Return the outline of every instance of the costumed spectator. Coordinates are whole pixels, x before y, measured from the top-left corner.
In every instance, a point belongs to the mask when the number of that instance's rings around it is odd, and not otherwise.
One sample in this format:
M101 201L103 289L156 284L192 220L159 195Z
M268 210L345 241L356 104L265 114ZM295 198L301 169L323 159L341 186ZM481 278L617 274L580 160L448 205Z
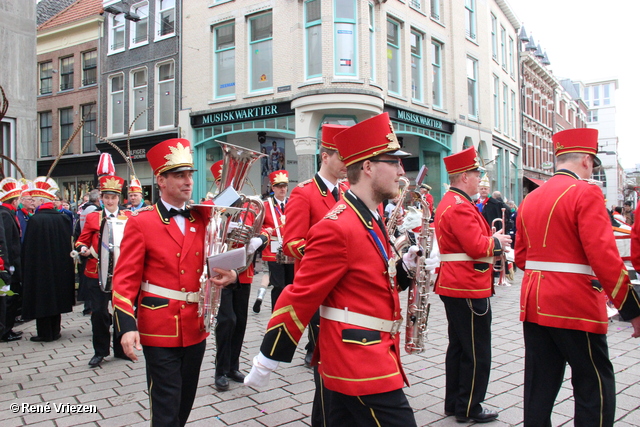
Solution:
M195 397L208 334L204 327L203 317L198 317L198 294L204 264L205 236L210 210L200 211L185 208L186 203L191 197L193 185L193 160L189 141L184 139L169 139L156 145L147 152L147 158L155 175L161 196L156 204L134 212L127 222L121 244L121 256L116 266L113 281L114 324L125 354L134 361L139 360L135 351L144 350L151 415L154 425L171 426L186 425ZM210 280L216 286L228 285L237 281L237 272L215 269Z
M565 380L566 363L571 366L573 393L575 399L574 424L578 426L614 426L616 402L614 371L608 352L607 337L608 320L605 308L605 293L618 309L622 319L631 320L634 338L640 336L640 301L630 282L627 271L618 253L607 213L603 206L603 193L597 184L589 179L600 161L596 156L598 149L598 130L582 128L566 130L552 136L556 158L556 172L544 185L529 194L519 207L516 261L519 268L525 271L521 289L520 310L525 343L524 404L524 426L550 426L555 399Z
M8 342L22 339L22 332L12 330L22 302L21 263L21 250L20 231L16 214L22 191L21 183L13 178L7 177L0 182L0 217L0 253L3 263L4 271L0 276L10 288L14 295L2 298L6 303L6 311L5 318L0 320L5 325L5 329L0 337L0 341Z
M236 282L222 289L220 302L215 329L216 345L215 374L214 386L219 391L227 391L229 387L229 380L243 384L245 375L240 371L240 356L244 339L248 317L248 308L251 291L251 286L255 272L253 259L255 252L261 248L267 239L253 236L246 248L247 252L247 268L240 273ZM218 189L222 191L221 184L223 161L221 160L212 165L211 170ZM246 224L232 224L235 228L245 226L249 227L253 225L254 215L250 214L246 218Z
M441 265L434 289L444 303L448 324L449 343L445 357L446 384L444 410L446 415L455 415L457 422L488 422L498 418L498 412L482 407L488 385L491 365L491 326L492 316L490 298L493 294L491 265L495 256L501 256L504 247L510 243L510 237L497 231L493 234L487 222L478 211L470 196L477 193L484 171L480 166L478 156L474 146L443 159L449 176L450 187L436 209L435 228L440 254Z
M483 175L477 194L479 195L475 203L480 213L482 213L485 205L488 201L489 197L490 187L489 179L487 175ZM476 195L474 194L469 195L473 198Z
M631 201L625 201L623 204L623 213L625 217L625 221L624 222L630 225L633 225L635 221L635 214L634 214Z
M20 204L16 213L21 231L21 243L23 243L29 219L35 211L35 200L31 194L31 190L33 189L33 182L25 179L21 179L22 189L20 200Z
M82 257L87 260L84 270L86 291L92 311L91 315L92 339L94 354L88 365L93 368L100 366L105 357L110 355L110 327L112 323L112 316L109 311L109 303L111 299L111 290L103 290L99 282L98 259L101 250L100 246L103 237L101 233L116 232L105 225L103 227L103 222L110 219L126 220L128 211L123 211L118 208L120 197L124 184L124 178L106 175L99 178L101 197L105 208L101 211L95 211L88 215L82 232L75 244L76 248ZM114 334L113 344L115 357L127 359L118 340ZM100 262L110 262L107 258ZM106 276L102 280L110 280Z
M284 287L293 282L294 272L293 257L290 264L279 263L277 257L278 252L281 251L283 243L283 235L286 228L285 224L286 220L285 213L285 209L288 202L287 191L288 193L288 172L284 170L279 170L271 173L269 177L273 195L264 201L265 209L265 218L263 224L262 233L268 241L268 243L262 253L262 259L267 262L269 270L269 283L272 287L271 294L272 311L275 306L278 298Z
M143 198L143 189L141 184L139 180L134 176L132 176L129 184L128 193L128 200L131 205L130 210L133 212L138 210L144 207L145 205Z
M379 210L382 200L394 197L399 191L398 179L405 173L399 158L409 155L401 150L387 112L359 123L337 135L333 138L346 167L351 187L337 204L304 237L307 241L303 258L292 285L287 286L281 294L268 325L259 353L253 360L253 367L244 384L255 387L266 387L271 372L282 362L290 362L306 325L319 307L322 323L315 354L326 393L332 395L324 404L325 421L327 426L361 425L416 426L414 414L401 387L407 382L400 360L400 343L396 328L402 321L398 290L410 283L401 261L396 264ZM367 298L362 298L362 289L367 289Z
M75 283L74 264L70 254L72 250L71 241L71 221L68 216L55 209L53 202L58 188L51 178L39 177L34 180L34 189L30 192L37 204L36 212L31 216L22 247L23 297L22 316L26 319L36 319L37 335L30 338L33 342L50 342L61 338L61 314L71 312L75 302ZM37 268L33 268L33 263L37 263Z
M84 229L87 218L91 213L102 210L100 202L100 191L97 189L93 189L88 193L86 202L80 207L78 220L76 222L74 229L74 242L76 242ZM84 272L88 259L89 258L81 256L77 265L79 287L78 288L78 299L84 302L83 316L91 315L92 312L90 300L91 299L89 291L87 290L88 286L86 282L87 277Z

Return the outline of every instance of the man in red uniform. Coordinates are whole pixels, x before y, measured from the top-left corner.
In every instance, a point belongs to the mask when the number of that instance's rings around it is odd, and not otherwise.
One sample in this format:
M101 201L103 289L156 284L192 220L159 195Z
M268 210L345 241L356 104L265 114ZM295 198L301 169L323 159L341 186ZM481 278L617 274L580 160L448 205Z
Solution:
M630 319L634 330L633 337L640 336L640 302L630 283L627 271L619 255L600 188L588 179L600 162L596 156L598 147L598 130L581 128L562 131L553 136L556 157L556 172L550 180L528 195L521 205L517 219L517 239L515 260L518 267L525 271L520 299L525 345L524 426L551 426L551 414L556 396L563 382L566 362L571 366L575 403L575 426L612 426L615 418L615 384L613 367L609 359L606 337L608 322L605 301L605 293L618 309L623 319Z
M272 287L271 295L272 311L275 306L278 298L285 286L293 282L294 272L294 265L290 264L278 263L276 257L277 253L283 245L283 235L286 229L285 224L286 219L285 212L286 207L288 216L288 200L287 196L288 188L288 172L285 170L279 170L271 173L269 177L273 195L264 200L265 212L265 216L262 229L262 233L268 242L262 253L262 259L268 263L269 273L269 282Z
M134 350L144 350L151 409L151 423L159 425L184 425L187 421L195 396L207 335L202 318L198 316L198 302L199 280L203 272L205 231L209 218L194 209L185 209L186 202L191 199L194 170L190 144L186 139L170 139L158 144L148 151L147 158L154 172L162 197L156 204L134 212L127 222L120 252L127 255L120 258L114 274L113 299L116 332L122 337L121 341L125 354L133 360L138 360ZM211 279L218 287L233 283L237 280L237 272L214 269L220 275Z
M480 166L475 148L471 147L444 159L451 186L437 207L435 219L435 233L440 251L441 265L435 285L435 293L439 295L444 304L448 322L449 345L446 356L446 374L445 415L455 415L458 422L487 422L498 418L498 412L481 407L487 389L491 362L491 311L489 298L493 294L491 265L494 257L501 255L503 249L511 240L509 236L498 232L493 235L489 226L469 196L477 193L483 170Z
M309 232L304 257L292 285L287 286L281 294L267 328L259 356L254 357L252 370L245 380L246 385L258 387L266 385L271 371L282 361L290 362L306 325L320 306L321 328L316 351L322 382L331 395L330 402L325 408L327 426L361 425L416 426L415 418L401 387L407 381L400 362L400 346L398 330L402 323L401 308L398 296L398 284L408 285L409 280L403 267L393 260L391 247L381 218L377 210L381 202L397 194L399 179L404 173L399 157L408 156L400 147L388 115L384 113L360 123L336 135L334 139L346 167L351 188L335 206Z
M81 256L86 257L87 261L84 269L86 292L92 310L91 319L94 355L89 362L89 366L93 368L100 366L104 358L110 354L110 327L112 323L112 317L108 308L111 297L111 292L104 292L100 286L98 276L98 259L100 251L101 233L101 228L104 218L117 218L125 221L129 212L119 210L120 195L124 185L124 178L106 175L99 178L99 184L104 210L91 212L86 218L85 224L81 234L76 242L75 246ZM123 353L118 339L114 337L114 353L117 357L126 358Z

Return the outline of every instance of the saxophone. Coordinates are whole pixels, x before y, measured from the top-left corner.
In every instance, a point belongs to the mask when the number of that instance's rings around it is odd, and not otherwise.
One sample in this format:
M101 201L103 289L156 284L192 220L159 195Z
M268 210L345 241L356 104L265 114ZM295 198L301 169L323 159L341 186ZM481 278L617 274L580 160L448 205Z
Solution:
M399 185L401 188L398 198L398 202L387 220L386 227L387 234L389 237L391 244L395 244L395 233L397 228L398 222L403 206L407 191L409 190L410 182L408 178L404 177L399 177Z
M431 252L433 237L433 231L429 226L430 216L430 206L422 196L420 196L420 202L422 210L422 226L420 234L417 239L417 244L420 248L419 257L416 263L415 279L407 290L408 294L407 316L405 338L405 351L409 354L417 354L422 353L425 349L425 343L427 335L427 325L430 306L429 300L430 276L430 272L425 269L425 262Z

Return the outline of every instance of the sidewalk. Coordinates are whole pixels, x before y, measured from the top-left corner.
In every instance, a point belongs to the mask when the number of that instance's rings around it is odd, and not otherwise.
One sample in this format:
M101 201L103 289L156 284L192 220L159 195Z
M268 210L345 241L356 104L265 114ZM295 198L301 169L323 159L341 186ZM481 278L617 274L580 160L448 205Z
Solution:
M35 343L28 340L35 334L35 322L28 322L15 328L24 332L24 340L0 344L0 423L3 427L20 426L148 426L149 415L144 364L142 352L138 363L108 357L98 369L89 368L88 363L92 355L90 318L82 316L82 305L77 305L73 313L63 315L62 339L51 343ZM215 344L213 337L209 337L197 396L188 426L308 426L314 387L311 371L303 366L305 334L292 363L283 365L272 375L269 388L260 392L232 382L230 391L220 393L213 388ZM522 426L522 406L524 367L524 349L519 311L520 273L514 286L497 288L497 293L492 300L493 316L493 362L490 383L485 404L501 412L499 419L489 424L493 427ZM444 382L444 360L447 343L447 324L442 304L437 296L431 295L428 350L419 355L408 356L403 354L402 360L412 386L404 389L420 426L458 426L453 417L445 417L443 413ZM614 321L610 325L608 341L615 370L618 391L616 426L640 426L640 365L639 340L632 339L629 323ZM262 276L259 272L254 280L249 309L250 314L240 368L248 374L253 356L257 354L271 311L270 297L268 291L260 314L255 314L251 310ZM566 380L559 394L552 421L554 426L572 425L574 405L571 391L570 372L567 368ZM50 407L50 413L24 413L22 405L30 405L29 409L43 411ZM19 404L19 413L12 413L11 404ZM406 304L407 293L401 293L401 301ZM69 413L72 408L90 413Z

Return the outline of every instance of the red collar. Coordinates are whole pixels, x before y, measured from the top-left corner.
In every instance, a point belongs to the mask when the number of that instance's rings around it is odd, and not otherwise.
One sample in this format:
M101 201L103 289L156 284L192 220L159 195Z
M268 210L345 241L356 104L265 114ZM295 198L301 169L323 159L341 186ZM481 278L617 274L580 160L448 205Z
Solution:
M5 207L15 212L16 211L17 211L16 207L15 207L11 204L5 202L5 203L1 204Z

